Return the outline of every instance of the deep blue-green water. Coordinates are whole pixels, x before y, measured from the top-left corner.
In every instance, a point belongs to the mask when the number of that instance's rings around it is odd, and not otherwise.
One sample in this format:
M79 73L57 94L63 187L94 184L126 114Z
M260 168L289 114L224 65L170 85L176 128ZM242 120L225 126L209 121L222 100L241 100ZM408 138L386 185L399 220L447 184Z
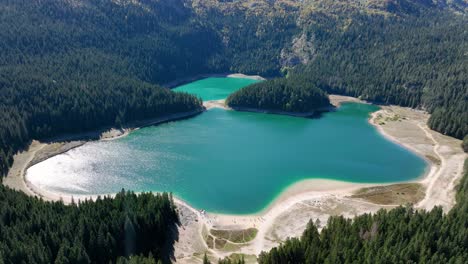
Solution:
M370 113L377 110L376 106L353 103L346 103L335 112L326 113L319 119L310 119L285 116L229 111L215 108L193 118L140 129L123 138L111 141L91 142L63 154L51 158L30 168L26 177L34 184L49 191L73 194L98 194L115 193L123 188L138 191L170 191L197 208L215 212L240 214L255 213L266 207L286 188L294 183L305 179L322 178L364 183L381 183L405 181L417 178L423 174L427 165L424 160L403 148L385 139L367 121Z
M239 89L246 86L259 82L260 81L246 78L216 77L212 77L203 79L187 84L172 89L177 92L185 92L190 93L196 95L201 98L205 101L212 100L218 100L227 98L230 94Z

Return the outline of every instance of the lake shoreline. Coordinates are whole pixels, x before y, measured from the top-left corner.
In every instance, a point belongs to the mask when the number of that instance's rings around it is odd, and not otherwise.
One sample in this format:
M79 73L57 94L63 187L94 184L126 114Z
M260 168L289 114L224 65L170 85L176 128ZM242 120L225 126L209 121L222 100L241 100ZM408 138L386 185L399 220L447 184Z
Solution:
M421 153L410 145L400 142L394 137L385 132L383 128L376 123L376 117L380 110L372 113L368 121L383 137L423 158L431 167L414 180L400 182L382 183L362 183L325 179L307 179L296 182L286 187L264 208L257 212L249 214L239 214L239 216L260 216L266 214L283 201L287 201L291 197L312 191L317 192L337 192L343 194L343 190L349 195L361 188L373 186L378 186L409 182L418 182L434 175L435 170L434 164ZM72 197L79 200L88 198L95 199L99 196L113 195L115 194L89 195L72 195L64 193L58 193L46 191L28 181L26 177L26 172L28 168L40 162L52 157L66 152L83 145L94 138L88 136L89 133L78 134L60 137L61 140L66 141L75 138L89 137L84 140L67 142L62 149L62 151L51 153L37 160L33 160L25 166L23 177L25 183L30 192L47 200L70 202ZM112 128L103 132L103 130L98 130L101 134L98 140L113 140L124 137L130 134L131 132L147 126L156 125L166 122L174 121L191 117L199 114L205 110L199 110L142 121L136 122L131 126L121 129ZM331 95L331 101L333 106L338 108L341 104L347 102L370 103L356 98L336 95ZM240 110L250 112L274 114L287 115L297 117L306 117L309 115L295 115L288 112L268 112L261 110L252 109L250 110ZM207 101L207 103L213 102L217 103L216 107L224 103L224 100ZM236 111L238 110L226 106L221 108ZM213 214L223 215L223 213L219 213L213 212ZM184 201L184 204L189 205L188 201ZM181 201L183 200L177 197L177 200Z
M166 83L165 83L160 86L165 87L171 89L175 88L179 86L193 82L199 80L212 77L215 78L221 78L225 77L230 78L240 78L256 80L265 80L267 79L263 77L258 75L248 75L240 73L217 73L213 74L201 74L184 78L182 78Z
M435 170L433 164L421 153L407 144L402 143L387 133L376 122L375 117L380 110L372 113L368 121L385 138L414 153L427 161L430 166L430 170L427 170L416 179L402 182L378 183L363 183L324 179L307 179L296 182L286 187L267 205L261 210L257 212L248 214L238 214L238 216L260 216L266 214L283 202L290 200L291 197L300 196L304 193L312 192L322 192L344 194L349 195L361 188L386 185L409 182L419 182L433 175ZM91 138L84 141L72 141L65 144L62 151L51 153L38 160L33 160L25 167L23 176L26 186L32 193L45 199L54 201L61 200L65 202L71 202L71 198L79 200L90 198L95 200L98 196L113 195L115 194L89 195L72 195L64 193L57 193L44 190L28 181L26 177L26 172L28 168L40 162L57 155L62 154L68 151L86 144L89 140L94 140ZM175 115L143 121L137 122L141 126L132 125L118 131L114 128L102 133L99 139L104 141L113 140L124 137L130 134L131 132L147 126L156 125L166 122L189 118L200 113L205 110L201 110ZM349 102L368 103L359 99L351 97L332 95L331 101L333 106L338 107L343 103ZM219 104L224 104L224 100L216 100L219 108ZM215 215L226 215L222 213L211 212ZM272 113L273 114L281 114L290 115L282 112ZM224 109L229 110L235 110L225 106ZM263 111L253 111L251 112L267 113ZM299 115L291 115L297 117L306 117ZM185 206L190 202L184 201ZM75 138L75 136L61 138ZM178 202L183 199L177 198ZM208 104L213 101L207 101Z
M361 188L373 186L385 186L392 183L378 184L366 183L364 184L324 179L309 179L298 182L286 187L274 200L261 211L253 214L243 215L236 215L212 213L206 213L193 207L187 202L176 197L175 201L180 210L195 215L198 220L194 224L199 235L204 228L216 228L235 229L253 227L258 228L257 238L246 247L245 252L256 254L263 250L267 250L276 244L265 240L272 228L281 228L289 231L284 233L289 235L299 234L297 230L302 230L309 219L322 218L341 213L352 218L349 212L344 209L324 209L323 204L328 203L338 205L345 203L356 214L374 212L381 208L392 208L398 205L379 205L355 198L349 197ZM75 195L52 193L30 183L26 178L26 170L31 166L37 154L50 143L33 142L28 150L15 156L15 162L7 177L3 180L3 184L32 196L36 196L49 201L62 201L66 203L86 199L96 199L99 195ZM403 134L395 134L385 126L379 123L377 116L385 111L394 111L403 109L404 113L423 115L416 120L421 131L411 136L415 139L438 133L429 130L425 124L428 115L411 109L392 106L381 106L381 110L374 112L368 120L377 130L384 137L428 160L426 152L418 148L419 143L412 144L408 139L408 135L404 133L405 129L401 129L401 124L395 121L395 125ZM454 197L450 191L445 193L437 192L438 180L447 169L452 169L447 165L454 165L448 161L452 157L438 157L443 161L439 166L430 159L431 169L413 182L422 183L427 190L426 197L416 207L426 209L441 200L439 196L445 197L444 201L451 201L446 205L449 209L454 203ZM350 102L368 103L356 98L336 95L330 95L331 103L338 107L341 103ZM108 136L97 140L110 140L128 135L132 131L140 127L136 127L132 129L116 132L110 132ZM298 213L297 208L303 204L313 202L312 206L302 209L301 213L308 212L308 214L302 215L286 221L286 217L294 212ZM459 169L450 174L450 187L454 184L461 174ZM427 148L438 148L444 143L427 142ZM193 234L181 237L181 243L186 243L193 238ZM53 152L48 158L70 150L65 147L63 152ZM454 145L459 143L453 138L445 139ZM466 156L457 153L457 160L462 159ZM226 255L222 252L215 251L221 257ZM438 135L431 138L439 141ZM318 209L325 210L317 214ZM205 246L204 241L197 241ZM224 103L217 100L218 105ZM206 109L210 108L204 102ZM112 196L112 194L99 196ZM183 222L182 227L187 228ZM291 230L295 225L297 229ZM205 110L201 110L198 114Z
M204 107L208 109L215 108L219 108L221 109L242 112L261 113L266 114L283 115L288 116L306 118L313 118L319 116L323 113L334 111L341 105L332 103L328 106L319 108L313 111L305 112L295 112L276 110L260 109L256 108L240 107L231 107L225 104L225 99L221 99L219 100L209 100L203 102Z
M259 113L268 114L283 115L295 117L310 118L314 117L321 114L322 113L332 111L336 108L329 106L331 107L321 108L314 111L304 112L294 112L275 110L262 109L243 107L231 107L227 106L230 110L242 112L246 112Z
M57 137L53 137L41 142L33 140L27 150L16 154L14 158L15 162L5 178L2 179L2 184L16 190L21 191L29 195L43 198L44 200L53 201L63 200L63 195L58 195L41 189L35 186L26 179L27 170L34 165L53 157L67 152L83 145L90 141L106 141L115 140L127 136L133 131L146 127L193 117L207 110L203 107L196 110L168 115L160 117L136 121L128 124L123 128L106 127L98 129L94 131L72 134L65 134ZM52 150L45 150L40 157L35 153L55 144L60 145ZM18 158L18 155L26 156Z

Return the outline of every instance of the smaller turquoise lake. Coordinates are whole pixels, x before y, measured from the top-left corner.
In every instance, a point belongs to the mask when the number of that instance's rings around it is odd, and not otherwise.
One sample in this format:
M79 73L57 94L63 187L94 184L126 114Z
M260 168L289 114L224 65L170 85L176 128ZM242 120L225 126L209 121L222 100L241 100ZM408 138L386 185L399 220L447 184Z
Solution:
M37 187L53 192L78 195L115 193L123 188L136 191L169 191L199 209L204 209L210 212L237 214L257 213L266 207L288 187L299 181L307 179L330 179L362 183L388 183L412 180L422 176L427 168L427 164L422 158L384 138L368 121L370 114L379 108L373 105L346 103L334 112L325 113L321 118L313 119L212 109L192 118L139 129L127 136L116 140L91 142L33 166L27 172L27 179ZM235 89L233 82L246 81L245 79L215 78L217 82L227 81L226 89ZM208 99L216 99L221 93L213 86L210 92L197 94ZM193 83L196 87L184 86L186 90L203 90L201 83L216 81L211 78Z
M204 101L225 99L232 93L243 87L259 82L258 80L243 78L219 77L211 77L200 80L184 85L172 89L177 92L184 92L196 95Z

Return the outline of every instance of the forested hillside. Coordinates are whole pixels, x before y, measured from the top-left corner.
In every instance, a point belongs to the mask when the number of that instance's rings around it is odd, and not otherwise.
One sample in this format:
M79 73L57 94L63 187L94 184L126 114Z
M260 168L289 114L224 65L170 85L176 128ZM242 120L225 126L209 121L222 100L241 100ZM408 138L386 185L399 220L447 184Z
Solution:
M119 127L131 121L163 116L168 114L195 111L202 108L201 101L193 96L181 93L175 93L169 90L136 80L118 76L101 71L98 75L91 74L85 77L73 79L66 79L70 75L57 76L57 78L50 78L40 72L28 72L21 69L14 72L7 70L0 72L0 85L4 87L0 92L0 110L2 114L0 118L0 174L5 174L11 164L14 153L23 148L33 139L41 139L65 133L76 133L88 131L106 126Z
M0 168L3 175L11 164L11 156L33 138L41 138L67 132L81 132L104 125L119 125L125 122L199 107L199 102L194 98L162 91L155 86L175 79L204 73L233 71L268 76L281 76L281 71L305 76L317 86L329 92L358 96L370 100L426 109L433 114L429 122L430 128L461 139L468 131L468 90L466 86L467 66L466 60L467 32L466 3L458 1L439 1L435 2L414 0L372 1L246 1L183 0L171 1L150 0L132 1L66 0L10 1L0 1L0 106L3 112L0 130Z
M327 94L322 90L318 88L311 82L307 79L301 78L282 78L278 79L273 79L250 85L239 90L229 96L226 100L227 105L235 109L253 109L269 111L280 111L292 113L309 113L320 110L330 106L330 102Z
M183 94L177 94L157 86L156 83L193 73L190 68L203 69L202 63L195 57L204 59L206 55L199 47L191 58L192 65L181 59L189 56L190 45L199 46L195 40L202 38L204 30L189 21L190 11L181 2L170 5L151 1L147 2L154 12L147 12L140 6L133 5L127 6L105 1L0 1L0 8L0 107L2 114L0 118L0 173L4 175L11 164L13 154L27 145L31 139L39 139L70 132L83 132L106 126L121 126L127 122L174 113L201 109L201 102L195 97ZM174 46L172 42L178 42L180 46Z
M454 1L393 0L389 1L347 1L339 0L303 1L222 1L198 0L193 5L200 16L210 22L221 37L231 70L260 74L276 74L281 67L282 71L305 76L327 92L357 96L372 101L424 109L432 114L429 125L433 130L462 139L468 132L468 92L467 81L468 65L465 52L468 48L468 19L466 15L468 3L460 0ZM251 13L257 14L253 20Z
M157 85L180 78L203 73L237 71L267 75L279 74L280 66L277 62L280 50L294 33L295 19L285 12L285 8L279 7L272 11L266 5L260 15L236 4L226 10L224 4L218 7L209 1L194 2L182 0L172 1L147 0L141 1L107 1L91 0L69 1L62 0L26 1L5 1L0 1L0 105L0 173L3 176L11 165L13 154L26 146L31 139L40 139L69 132L82 132L105 126L119 126L131 121L174 113L195 110L201 107L201 102L192 96L177 94L161 89ZM269 34L277 28L285 29Z
M373 101L425 109L432 114L429 125L432 129L460 139L468 133L468 88L467 84L468 68L466 51L468 47L468 21L465 16L458 16L451 13L426 8L419 9L417 15L388 16L363 14L351 12L338 19L325 15L312 12L304 23L307 39L315 44L316 52L310 63L294 72L312 79L320 87L328 92L356 96ZM314 20L315 16L321 17L320 21Z
M288 111L309 109L310 105L293 97L276 98L285 90L296 92L321 104L326 102L316 86L327 92L358 96L364 99L425 109L432 113L429 124L435 130L461 139L468 134L467 42L468 38L467 3L462 0L317 0L49 0L0 0L0 178L8 172L14 153L26 147L32 139L42 139L67 133L79 133L107 126L122 126L136 120L201 109L201 101L191 95L174 93L159 86L177 79L204 73L240 72L268 77L289 77L259 85L251 91L242 90L242 100L257 99L250 104L259 107L266 105ZM167 196L154 197L145 195L121 194L116 198L70 206L59 203L49 203L0 187L0 263L49 263L54 262L89 263L126 262L130 254L138 254L143 261L150 254L157 259L168 260L162 249L168 229L177 221L172 203ZM467 259L467 179L466 175L458 193L457 206L445 217L438 208L430 212L417 212L407 208L358 217L356 222L334 217L320 235L312 224L301 240L292 240L260 258L263 264L281 260L310 260L338 262L353 258L370 262L404 260L404 255L414 261L434 263L461 263ZM132 238L152 244L129 243ZM259 88L271 86L269 92ZM294 81L307 80L307 84Z
M280 75L281 67L280 61L282 49L289 45L294 35L300 32L297 22L301 7L301 1L297 0L290 0L270 1L266 0L252 1L248 0L234 1L200 0L193 0L192 5L200 20L209 25L220 37L223 49L222 57L224 58L229 71L260 75L266 77L276 76Z

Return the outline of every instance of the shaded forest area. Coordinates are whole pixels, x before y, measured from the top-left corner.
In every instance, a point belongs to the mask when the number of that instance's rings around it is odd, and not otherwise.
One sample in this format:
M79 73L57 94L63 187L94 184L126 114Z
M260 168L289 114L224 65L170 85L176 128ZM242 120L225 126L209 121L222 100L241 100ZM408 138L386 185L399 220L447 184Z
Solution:
M29 197L22 193L9 190L5 186L0 186L0 263L107 263L125 260L128 256L141 254L169 264L174 239L178 236L174 232L178 223L178 216L172 196L166 193L154 195L149 193L138 194L122 191L113 198L105 197L99 198L95 201L85 201L78 204L65 205L61 202L45 202L34 197Z
M368 100L425 109L432 113L429 124L435 130L461 139L468 134L468 100L466 55L468 34L466 16L455 14L442 8L435 8L427 1L392 1L402 4L391 6L392 12L383 14L376 11L327 9L327 1L323 0L322 7L316 9L270 6L263 9L223 7L221 3L232 4L238 1L204 1L195 9L189 0L163 0L119 1L86 0L76 1L54 0L0 0L0 176L4 176L11 165L13 154L27 146L32 139L42 139L66 133L79 133L107 126L122 126L132 121L200 109L202 101L190 95L170 92L159 85L176 79L203 73L239 72L269 76L287 75L288 79L266 82L262 85L272 90L241 90L242 101L254 96L253 106L269 106L288 110L307 109L316 103L326 103L317 87L327 92L357 96ZM0 186L0 263L109 263L168 262L166 247L174 242L167 233L178 221L172 200L167 194L158 196L121 193L114 199L107 198L70 206L42 201ZM353 261L390 263L409 260L426 263L463 263L467 258L468 183L466 172L458 190L456 207L445 216L439 207L430 212L416 211L408 207L361 216L352 221L339 217L331 218L327 227L320 232L311 223L301 239L293 239L259 258L261 263L284 263L349 262ZM282 67L282 53L286 49L308 62L291 68ZM310 47L307 51L292 40L303 34ZM283 93L283 99L269 98ZM311 98L306 103L299 101L303 97ZM213 2L220 3L221 7L209 6Z
M265 20L262 31L267 32L279 27L291 28L295 20L287 15L268 17L247 14L245 10L235 9L228 16L219 10L209 8L198 13L184 0L168 1L142 1L140 5L98 0L68 1L45 0L38 1L0 1L0 112L0 176L4 176L11 165L14 154L28 145L31 139L42 139L66 133L78 133L108 126L120 126L132 121L199 109L202 101L190 95L173 93L157 85L184 77L205 73L235 71L268 75L280 74L280 66L276 61L281 48L294 32L286 30L260 36L255 28ZM228 37L223 39L220 31L228 32ZM265 63L267 57L270 63Z
M385 104L395 104L415 108L422 108L428 111L431 115L428 125L433 129L447 135L461 139L468 134L468 66L466 52L468 48L468 25L466 17L438 11L422 10L417 16L387 17L376 15L348 14L349 18L343 17L339 20L329 18L316 21L312 19L306 27L307 35L318 45L314 59L306 66L293 70L295 74L309 78L319 87L330 93L348 95Z
M179 45L198 45L190 39L191 33L196 34L198 39L204 35L187 21L188 10L172 10L172 6L158 5L154 13L143 13L140 8L119 6L109 1L82 1L75 7L65 1L40 1L42 2L20 1L1 2L0 37L0 106L2 114L0 118L0 172L3 176L11 165L14 153L28 145L31 139L41 139L66 133L79 133L107 126L121 126L128 122L170 114L201 109L201 101L193 96L174 92L157 86L155 80L163 81L178 77L174 74L192 74L183 70L193 67L180 59L189 54L175 54L190 47L177 46L170 43L178 40ZM197 48L197 55L203 57L203 50ZM201 67L194 56L192 62Z

